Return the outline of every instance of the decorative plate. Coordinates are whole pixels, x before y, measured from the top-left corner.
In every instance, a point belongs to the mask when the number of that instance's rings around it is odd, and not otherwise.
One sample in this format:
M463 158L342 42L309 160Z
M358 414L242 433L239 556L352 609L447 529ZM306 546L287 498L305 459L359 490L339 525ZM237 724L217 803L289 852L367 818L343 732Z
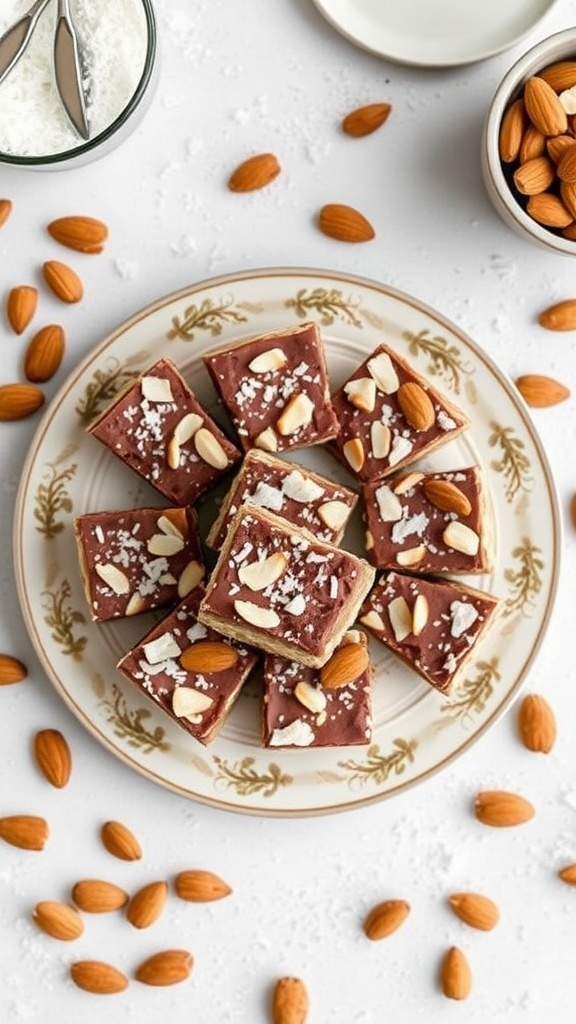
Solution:
M341 34L362 48L400 63L425 67L448 67L468 64L488 58L518 43L534 29L554 5L555 0L486 0L480 4L470 5L458 0L343 0L312 0L320 12Z
M161 299L118 328L69 377L40 424L22 475L16 508L14 548L18 591L28 631L48 676L73 713L108 750L144 775L178 793L218 807L259 814L300 815L348 809L399 793L445 766L483 734L516 697L542 641L553 604L559 570L561 534L557 500L547 461L522 399L484 352L449 321L414 299L369 280L330 272L295 268L248 271L203 282ZM201 400L219 419L221 415L201 355L217 344L311 320L320 323L332 384L336 388L380 341L391 344L468 415L472 427L422 464L423 468L445 469L478 463L487 478L496 526L497 559L494 574L466 580L502 599L499 625L486 636L455 691L448 697L436 693L376 641L371 641L375 667L373 740L369 746L307 750L265 750L259 745L259 684L247 685L215 741L208 748L196 743L115 670L121 654L152 625L148 615L99 625L90 620L80 577L73 530L74 515L90 511L163 503L159 496L86 433L86 425L126 383L162 355L174 359ZM354 483L323 448L308 448L290 456L342 482ZM345 544L361 554L363 532L360 512ZM214 498L202 504L200 522L213 515Z

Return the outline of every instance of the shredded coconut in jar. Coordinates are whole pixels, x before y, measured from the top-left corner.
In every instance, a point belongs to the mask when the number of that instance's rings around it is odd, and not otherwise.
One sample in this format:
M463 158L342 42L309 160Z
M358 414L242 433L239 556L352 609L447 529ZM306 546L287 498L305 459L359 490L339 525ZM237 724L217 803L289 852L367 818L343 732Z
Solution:
M134 95L144 69L148 43L148 28L142 0L71 0L71 14L78 38L86 95L86 105L91 139L96 138L119 116ZM53 64L53 44L58 6L53 2L44 10L37 23L29 44L17 63L0 85L0 151L10 155L28 157L58 154L75 147L82 141L71 125L61 102L55 80ZM30 9L31 0L2 0L0 14L0 36Z

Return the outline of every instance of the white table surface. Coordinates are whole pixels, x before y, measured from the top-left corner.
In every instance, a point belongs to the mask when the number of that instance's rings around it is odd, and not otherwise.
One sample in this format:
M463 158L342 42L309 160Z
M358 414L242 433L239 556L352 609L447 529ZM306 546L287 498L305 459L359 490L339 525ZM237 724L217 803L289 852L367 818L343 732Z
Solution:
M30 669L26 681L0 691L0 814L41 813L51 822L52 838L43 853L26 853L2 843L0 854L0 1018L2 1022L111 1021L265 1024L271 985L282 974L300 975L310 989L310 1023L359 1024L495 1020L517 1024L572 1021L575 998L576 892L558 881L557 868L576 860L576 664L568 641L574 631L576 535L567 510L576 485L574 399L533 414L556 480L565 532L562 582L551 623L524 690L544 694L558 717L558 741L548 757L528 752L518 741L514 706L483 738L444 771L391 800L341 814L287 820L240 815L197 804L157 786L115 759L76 721L41 670L19 612L12 569L11 524L19 471L39 418L0 426L0 519L5 539L0 552L0 651L20 657ZM488 103L504 71L534 42L575 22L576 3L561 0L521 46L472 67L436 71L398 66L357 49L326 24L309 0L156 0L162 51L161 77L153 104L141 126L117 151L82 169L42 174L2 168L0 194L14 201L13 215L0 233L1 292L38 277L38 267L55 252L43 229L50 219L70 212L99 216L111 226L105 254L81 261L86 298L66 311L43 295L44 313L64 320L69 340L64 365L46 390L51 396L77 361L123 320L156 298L213 275L266 266L310 266L363 275L415 296L453 321L490 354L510 377L526 372L550 374L576 389L576 335L547 333L535 322L539 311L558 300L576 296L575 261L543 252L500 223L485 194L479 170L480 131ZM190 907L172 898L154 928L138 933L117 914L89 918L84 937L69 945L39 933L29 916L39 899L64 899L78 877L109 877L133 891L146 881L170 877L183 867L204 867L225 877L235 892L223 902ZM129 973L144 956L165 946L190 948L196 960L192 978L180 985L158 990L132 983L126 993L105 999L79 992L67 978L72 959L106 958ZM479 826L471 812L474 794L484 788L510 789L530 797L538 812L522 828L495 830ZM314 225L317 209L327 201L347 202L363 210L377 228L374 242L353 247L325 238ZM55 790L38 774L29 749L37 729L60 728L73 750L73 777L65 790ZM277 153L284 171L272 189L244 197L226 191L227 174L245 156L264 149ZM482 891L500 903L501 923L490 933L474 931L455 919L445 902L450 891ZM474 992L463 1005L446 1000L437 985L440 959L451 944L461 946L473 966ZM406 898L413 910L402 930L382 943L368 943L360 921L372 904L391 897ZM359 105L384 99L394 107L385 128L356 145L338 133L340 116ZM100 824L111 817L131 825L146 851L138 864L114 863L97 838ZM1 324L2 383L19 377L24 343Z

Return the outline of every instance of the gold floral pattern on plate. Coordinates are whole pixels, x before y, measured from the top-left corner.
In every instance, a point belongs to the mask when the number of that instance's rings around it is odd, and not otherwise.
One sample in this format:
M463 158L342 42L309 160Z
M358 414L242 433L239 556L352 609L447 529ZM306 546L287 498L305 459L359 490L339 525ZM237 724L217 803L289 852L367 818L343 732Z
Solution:
M442 316L412 298L371 281L334 272L293 268L244 272L193 285L148 307L103 342L65 385L63 397L49 409L33 443L20 481L15 524L15 561L18 592L28 631L51 682L79 720L112 754L151 779L186 797L228 809L275 815L317 814L346 809L398 794L448 764L504 712L520 688L543 640L555 597L560 559L560 518L548 464L528 412L512 386L483 350ZM476 660L448 699L435 692L375 641L370 641L375 668L373 739L366 747L264 750L260 744L258 692L248 685L213 743L204 749L115 670L118 659L152 624L148 615L99 626L91 621L84 597L72 527L74 515L131 501L143 505L150 497L132 473L100 449L84 428L133 377L166 350L167 334L171 335L169 352L202 402L216 413L213 390L201 357L213 345L283 329L296 319L315 319L321 326L330 376L341 382L384 340L454 397L470 420L470 429L428 458L440 470L479 462L485 474L496 527L497 565L492 573L474 580L475 585L501 598L504 627L490 630L475 653ZM319 447L301 453L305 465L350 484L347 472ZM346 538L352 549L362 554L364 533L359 509Z

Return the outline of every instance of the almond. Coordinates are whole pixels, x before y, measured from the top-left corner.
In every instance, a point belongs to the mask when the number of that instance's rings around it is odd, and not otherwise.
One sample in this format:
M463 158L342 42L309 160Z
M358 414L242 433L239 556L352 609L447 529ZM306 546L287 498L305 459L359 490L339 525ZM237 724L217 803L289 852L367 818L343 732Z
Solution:
M117 885L108 881L96 879L87 879L76 882L71 891L72 901L83 911L87 913L103 913L115 911L126 905L129 898L127 892Z
M460 920L474 928L485 931L492 930L498 923L500 915L497 905L488 897L472 892L453 893L449 898L449 902L453 911Z
M544 79L534 75L526 81L524 89L524 104L528 116L537 129L547 136L555 136L566 132L568 125L567 115L552 87Z
M534 125L529 124L524 133L518 154L518 158L521 164L525 163L536 158L544 155L546 151L546 138Z
M521 742L529 751L548 754L552 749L556 739L556 723L554 714L548 702L541 696L537 694L528 694L521 702L518 714L518 729Z
M573 218L576 218L576 182L561 181L560 184L560 198L567 210L569 211Z
M474 806L476 819L486 825L497 827L508 827L523 824L532 818L535 813L535 808L528 800L517 794L505 791L491 790L477 793Z
M234 600L234 611L245 621L258 628L267 630L276 628L280 623L280 618L274 609L261 606L253 602L240 600Z
M98 219L86 216L68 216L52 220L46 228L51 237L60 244L76 251L89 254L97 254L103 251L104 245L108 237L108 229L105 223Z
M238 651L230 645L219 641L200 641L183 650L180 661L184 668L191 672L204 673L222 672L231 669L238 661Z
M35 383L43 383L51 379L59 368L64 353L65 343L65 337L63 329L58 325L47 325L39 330L30 341L27 347L24 359L24 373L28 380Z
M576 886L576 864L570 864L559 870L558 873L559 878L567 884L572 886Z
M459 1000L466 999L470 994L472 986L472 977L468 960L460 949L454 946L449 949L444 957L441 965L440 980L443 994L448 998Z
M428 394L418 383L410 381L400 385L397 392L398 401L403 414L408 423L417 431L429 430L435 423L435 414L433 404Z
M6 313L9 324L15 333L19 335L25 330L33 318L36 311L38 299L38 291L35 287L26 285L20 285L11 289L8 295L6 307Z
M33 851L39 851L43 850L48 838L49 832L48 824L44 818L30 815L17 815L0 818L0 838L11 845L23 849Z
M362 441L359 437L353 437L344 443L342 450L347 462L355 473L360 472L365 462L365 453Z
M40 901L35 907L32 916L33 920L40 929L52 937L64 941L71 941L76 939L84 932L84 926L80 915L76 909L63 903L55 901Z
M281 436L289 436L296 433L300 430L307 427L312 423L314 414L314 404L308 395L302 392L291 395L276 422L276 429Z
M424 492L429 502L442 511L450 512L462 517L468 516L471 511L471 503L467 497L456 484L448 480L432 479L425 482L424 487Z
M529 197L526 207L527 214L538 223L544 226L554 228L564 228L573 222L572 215L558 196L548 192L543 192Z
M518 191L525 195L534 195L546 191L554 181L557 172L557 168L551 159L545 156L539 156L522 163L515 171L513 177L514 183Z
M70 967L71 978L78 987L87 992L101 995L114 994L124 991L128 986L128 978L118 969L107 962L92 960L85 960L72 963Z
M234 192L246 192L258 190L270 184L281 173L281 167L275 155L271 153L262 153L251 157L240 164L233 172L228 181L228 188Z
M9 199L3 198L0 201L0 227L3 226L8 219L12 211L13 204Z
M558 177L563 181L572 182L576 181L576 146L567 146L556 167Z
M309 1001L306 987L301 979L296 977L285 976L278 979L273 989L271 1010L272 1018L272 1024L306 1024L308 1016Z
M176 893L180 899L192 902L209 902L221 899L231 894L232 890L230 886L216 874L205 870L184 870L177 874L174 881Z
M512 103L503 114L499 134L499 151L500 159L505 163L510 163L516 160L518 156L523 137L526 120L524 103L521 98Z
M28 673L25 665L18 659L12 656L2 654L0 657L0 685L8 685L19 682L26 678Z
M320 670L320 685L326 689L337 689L350 684L360 677L367 670L369 663L369 655L366 645L359 643L346 643L337 649L327 662Z
M555 92L559 93L567 89L576 84L576 62L570 61L562 61L555 63L540 71L539 72L539 77L546 81Z
M53 293L62 301L69 304L77 303L82 299L84 290L82 282L74 270L62 262L51 260L43 263L43 275L46 283Z
M240 583L254 592L263 591L282 577L288 568L288 557L281 551L276 551L264 559L242 564L238 570L238 579Z
M133 895L128 904L126 913L128 921L135 927L139 929L147 928L155 922L163 911L166 902L168 891L168 887L165 881L155 881L144 886Z
M391 899L382 902L373 907L364 920L363 929L367 938L373 941L380 940L388 936L394 932L403 924L411 910L409 903L404 900L396 899Z
M568 148L573 147L576 143L574 137L567 135L558 135L546 140L546 150L550 158L554 163L558 164L560 160Z
M369 241L375 237L375 231L371 224L364 215L352 207L344 204L326 204L320 209L318 221L320 230L329 237L343 242L356 243Z
M44 404L45 396L38 386L31 383L16 383L0 385L0 421L13 421L25 418L36 412Z
M140 844L132 832L120 822L110 820L103 824L101 831L101 838L104 846L108 852L119 859L127 861L139 860L142 856L142 852Z
M527 404L532 407L541 408L553 406L569 398L571 393L567 387L558 381L545 375L527 374L517 378L515 383L517 387Z
M55 729L44 729L35 734L33 747L35 760L40 770L48 782L56 788L64 788L68 782L71 774L72 760L69 745L61 732Z
M568 299L559 302L547 308L540 313L538 317L538 323L543 327L549 330L560 331L576 330L576 299Z
M152 955L142 962L135 971L135 977L139 982L152 986L166 986L179 983L185 980L190 976L193 965L193 959L192 954L185 950L165 950Z
M370 134L379 128L387 119L392 109L389 103L383 102L370 104L357 108L346 115L342 121L342 129L345 134L354 137L363 137Z

